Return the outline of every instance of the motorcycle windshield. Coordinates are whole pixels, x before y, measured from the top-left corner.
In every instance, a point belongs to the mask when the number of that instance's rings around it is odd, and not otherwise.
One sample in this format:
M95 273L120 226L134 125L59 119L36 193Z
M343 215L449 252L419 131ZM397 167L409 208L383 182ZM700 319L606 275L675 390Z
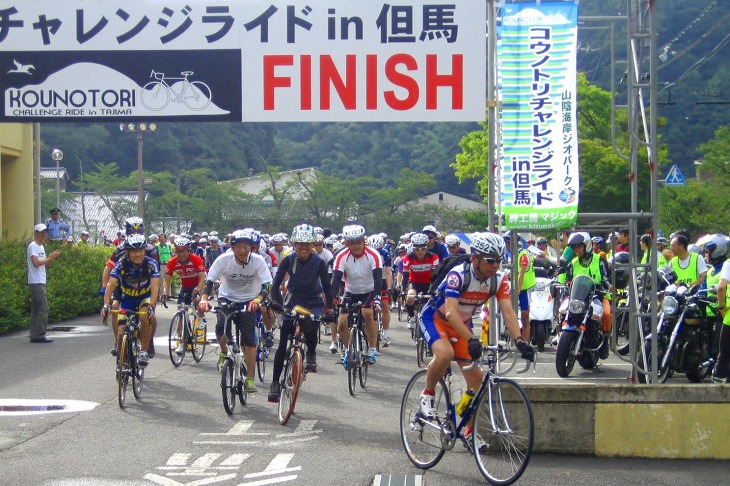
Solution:
M595 281L587 275L579 275L573 279L571 287L570 296L571 300L577 300L586 301L590 295L594 294L595 286Z

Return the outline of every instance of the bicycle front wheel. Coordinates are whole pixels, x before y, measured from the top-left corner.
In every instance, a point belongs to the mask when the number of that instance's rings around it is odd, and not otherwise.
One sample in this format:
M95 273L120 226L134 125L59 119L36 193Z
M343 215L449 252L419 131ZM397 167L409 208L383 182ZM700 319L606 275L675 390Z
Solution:
M424 337L419 333L419 337L416 343L417 347L417 364L420 369L426 364L427 345Z
M193 358L196 362L200 362L204 356L205 350L207 343L207 323L203 323L203 328L198 330L197 325L193 331L192 346L192 352ZM198 324L199 326L201 322L199 320Z
M355 392L357 377L358 364L360 363L360 359L358 355L357 342L357 331L353 328L350 335L350 342L345 357L348 376L348 382L349 392L351 396L355 397Z
M147 108L152 111L160 111L170 102L170 95L169 88L159 81L153 81L144 85L144 86L140 92L141 103Z
M534 439L534 425L531 404L526 393L518 383L510 379L495 377L489 381L489 388L482 394L476 407L474 421L474 431L470 445L475 453L476 462L481 473L491 483L497 485L508 485L514 483L523 473L528 465L532 451Z
M358 365L357 367L360 386L364 389L366 386L368 374L368 369L370 365L366 361L363 350L367 349L368 343L365 336L362 332L358 332L359 354Z
M221 388L224 408L227 414L232 415L236 404L236 387L234 381L234 370L233 361L229 358L224 361L221 371Z
M168 349L171 362L175 367L179 367L183 361L186 349L185 344L186 340L184 335L186 331L185 320L182 312L178 312L173 317L171 321L169 330Z
M118 401L120 409L125 407L126 392L129 376L128 372L130 368L129 364L128 347L128 337L125 333L122 338L122 343L118 350L118 368L117 372L118 390Z
M281 387L278 409L279 421L280 425L286 425L294 410L298 394L299 389L301 385L303 370L303 361L301 349L295 348L288 362L285 370L284 381Z
M256 364L258 377L262 384L265 380L266 362L269 356L270 350L264 346L263 337L259 341L258 346L256 351L257 355Z
M400 417L400 433L405 452L412 463L419 468L424 469L430 468L437 464L443 456L445 452L442 440L441 428L435 419L426 419L421 412L421 393L425 387L427 370L423 369L418 371L411 379L406 388L402 399ZM449 409L448 394L444 383L441 379L437 385L435 392L435 406L443 420L450 420L445 417L445 412Z
M133 392L135 399L140 399L142 390L145 369L138 364L138 357L141 350L141 343L139 338L134 338L131 347L130 371L132 376Z

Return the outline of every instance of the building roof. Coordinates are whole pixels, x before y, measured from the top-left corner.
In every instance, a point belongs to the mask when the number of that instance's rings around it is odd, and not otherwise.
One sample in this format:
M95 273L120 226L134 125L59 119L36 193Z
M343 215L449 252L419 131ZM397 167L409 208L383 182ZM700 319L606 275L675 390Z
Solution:
M69 176L65 167L59 167L57 172L56 167L41 167L40 171L40 175L41 179L49 179L54 180L58 177L65 180L69 180Z
M137 199L137 192L117 192L112 195L103 197L95 193L83 193L83 205L82 201L82 193L68 193L73 198L65 199L61 205L63 219L72 229L74 240L78 240L81 231L85 230L90 233L92 241L102 243L102 232L109 240L114 239L116 233L122 229L113 214L109 206L115 208L122 223L132 212L136 211ZM86 223L84 225L84 214Z
M424 196L414 201L419 204L442 204L461 210L482 210L486 211L488 208L486 204L480 201L477 201L442 191L438 191Z
M277 191L289 188L287 195L294 199L301 199L305 196L305 192L298 183L300 177L304 180L310 181L316 178L316 170L311 167L307 168L278 172L279 177L276 182ZM264 202L269 201L273 201L273 197L265 191L271 190L271 182L267 173L262 173L254 176L227 181L224 182L232 183L244 193L262 196L260 201Z

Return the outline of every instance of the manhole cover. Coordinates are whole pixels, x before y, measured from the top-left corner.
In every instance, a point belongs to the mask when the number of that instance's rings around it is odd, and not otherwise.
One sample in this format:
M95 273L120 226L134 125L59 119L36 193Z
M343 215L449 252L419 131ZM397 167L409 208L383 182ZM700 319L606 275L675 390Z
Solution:
M77 327L73 326L54 326L56 327L49 328L48 331L52 331L69 332L75 329Z
M88 401L72 400L36 399L0 399L0 416L10 416L31 415L53 413L80 412L91 410L100 404Z

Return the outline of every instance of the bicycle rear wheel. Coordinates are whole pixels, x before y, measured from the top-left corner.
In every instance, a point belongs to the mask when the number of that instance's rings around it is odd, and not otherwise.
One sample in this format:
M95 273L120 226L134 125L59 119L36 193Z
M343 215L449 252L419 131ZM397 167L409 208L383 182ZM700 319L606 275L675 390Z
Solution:
M184 345L186 342L186 330L185 321L182 312L177 312L173 317L170 324L169 333L169 344L168 349L171 362L175 367L179 367L183 360L187 346ZM182 349L179 355L177 351L178 347ZM178 333L178 329L180 329L180 333Z
M303 361L301 349L295 348L287 364L285 371L284 380L281 387L278 407L279 425L286 425L294 410L298 394L299 389L301 385L303 370Z
M426 369L417 372L411 379L406 388L402 399L400 415L400 433L404 449L410 461L416 466L422 469L429 469L438 463L445 453L439 426L435 419L429 420L424 418L421 412L421 395L426 383ZM445 411L449 409L448 395L444 382L440 379L435 391L435 406L445 421Z
M130 372L132 376L133 392L135 399L140 399L141 395L144 377L145 369L138 364L138 357L141 350L141 343L139 338L134 338L131 347L132 352L130 362Z
M369 363L367 363L364 354L364 350L366 350L368 346L368 343L365 336L362 332L358 331L358 346L359 344L357 367L360 386L364 389L366 386L368 374Z
M228 415L232 414L235 408L236 402L236 389L234 381L234 372L233 361L229 358L227 358L224 363L221 370L221 386L224 409Z
M534 439L534 425L531 405L526 393L519 384L510 379L495 377L489 382L489 389L484 391L476 406L471 446L480 472L491 483L497 485L508 485L513 483L523 474L530 460Z
M117 373L118 389L118 401L120 409L125 407L126 392L129 376L128 370L130 369L129 362L130 357L128 355L128 337L125 332L123 336L121 345L118 349L118 369Z
M357 331L353 328L350 335L350 341L345 355L348 377L348 382L349 392L351 396L355 397L355 392L357 377L357 373L359 360L357 346Z
M197 326L200 325L200 320L197 325L193 327L193 337L191 338L192 344L192 352L193 358L196 362L200 362L204 355L207 343L207 323L203 323L203 329L197 329Z

